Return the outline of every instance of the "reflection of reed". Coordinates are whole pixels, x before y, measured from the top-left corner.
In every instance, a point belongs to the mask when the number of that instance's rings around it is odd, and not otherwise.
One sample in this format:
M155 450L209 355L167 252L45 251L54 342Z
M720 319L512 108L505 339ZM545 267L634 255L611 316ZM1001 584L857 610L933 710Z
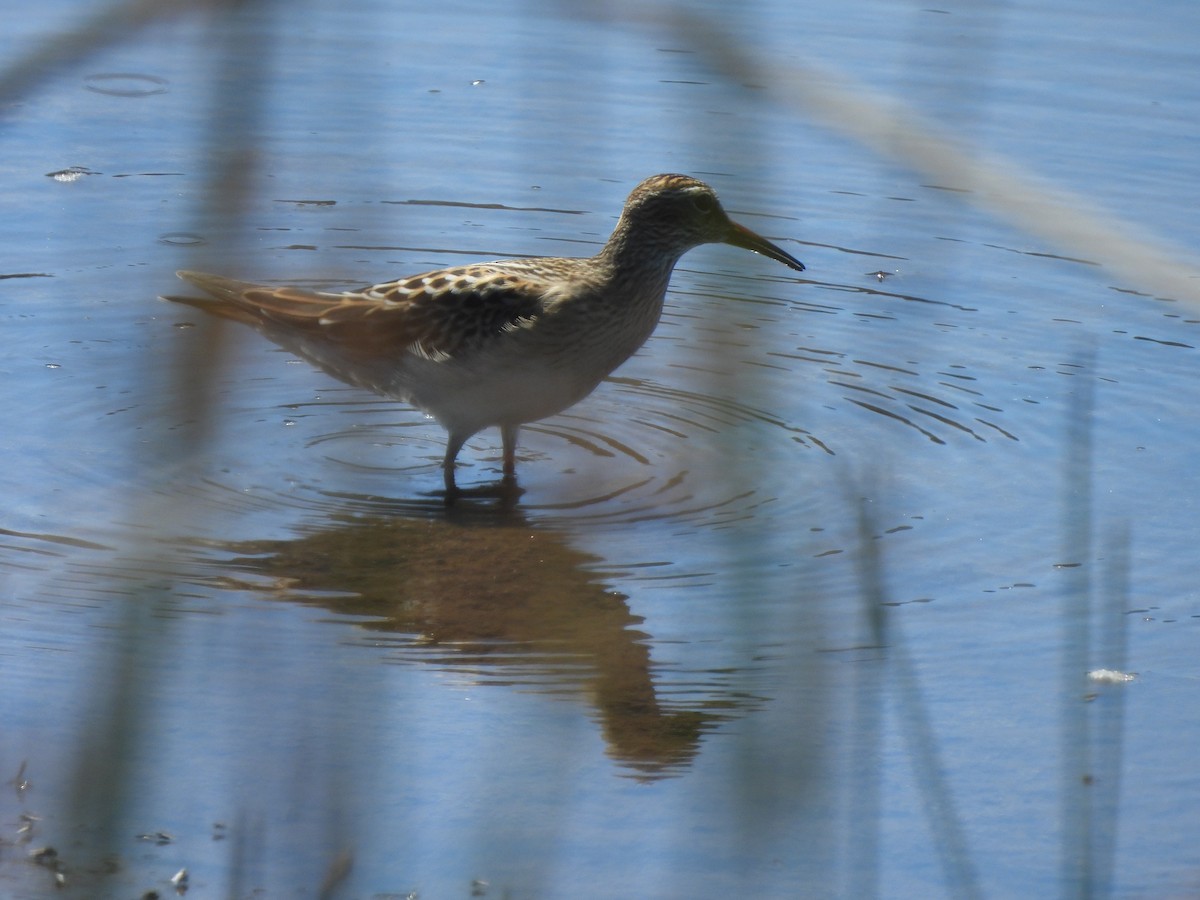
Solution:
M885 574L880 548L872 536L878 533L868 502L851 500L849 505L857 506L860 600L864 617L863 631L867 646L880 650L880 658L860 675L864 683L856 693L857 700L853 714L856 766L853 795L847 812L853 820L846 832L854 837L848 846L852 855L846 896L879 897L879 862L882 774L871 762L882 740L882 714L885 701L883 686L889 686L916 775L946 883L953 886L955 896L966 898L982 897L963 822L943 772L940 748L909 651L897 629L890 623Z
M157 613L163 594L161 573L177 570L169 549L150 538L156 529L175 530L196 511L181 502L164 503L153 495L130 492L127 520L139 524L131 530L131 555L139 560L137 581L121 597L118 636L107 656L99 660L102 676L79 688L92 694L93 722L70 733L78 745L62 817L75 837L67 855L46 847L36 862L52 872L55 886L84 891L88 897L106 895L130 837L129 815L147 777L136 762L141 746L154 729L153 687L136 676L137 662L146 647L181 639ZM205 208L198 212L205 232L230 238L254 176L255 130L250 126L262 119L260 103L270 56L271 15L255 18L270 3L241 3L234 0L188 3L177 0L124 0L79 18L73 26L11 61L0 73L0 106L13 106L60 71L68 69L174 15L214 12L212 122ZM215 427L210 389L220 353L221 331L209 328L166 376L157 370L146 378L146 389L170 403L168 420L182 424L159 432L157 442L131 441L131 456L142 457L149 472L163 459L185 461L202 452ZM238 835L226 881L234 896L247 863L244 852L258 835ZM188 880L184 869L171 882L179 894L186 893ZM60 543L86 543L52 536L37 536ZM334 819L336 803L328 803L328 814ZM212 250L223 252L219 237ZM235 71L237 78L220 77Z
M700 733L715 717L702 711L665 709L656 696L652 662L644 634L634 630L639 623L622 598L595 581L585 569L594 559L571 548L553 532L535 531L519 523L472 526L445 520L347 517L331 526L291 541L242 542L227 549L242 555L230 565L261 575L286 588L284 596L304 598L340 613L378 617L368 628L420 635L424 647L443 646L447 652L435 661L449 665L475 664L538 670L549 683L575 685L582 665L593 672L584 682L602 724L611 756L649 776L665 773L694 757Z

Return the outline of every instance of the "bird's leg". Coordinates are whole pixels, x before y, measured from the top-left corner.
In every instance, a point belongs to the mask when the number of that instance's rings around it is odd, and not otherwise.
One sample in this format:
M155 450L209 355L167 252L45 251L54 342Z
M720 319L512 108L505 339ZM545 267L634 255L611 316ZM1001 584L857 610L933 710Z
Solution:
M447 502L451 501L459 492L455 479L455 464L456 458L468 436L452 432L448 434L446 451L443 461L443 473Z
M519 425L501 425L501 430L503 453L503 473L506 480L513 479L515 475L515 451Z

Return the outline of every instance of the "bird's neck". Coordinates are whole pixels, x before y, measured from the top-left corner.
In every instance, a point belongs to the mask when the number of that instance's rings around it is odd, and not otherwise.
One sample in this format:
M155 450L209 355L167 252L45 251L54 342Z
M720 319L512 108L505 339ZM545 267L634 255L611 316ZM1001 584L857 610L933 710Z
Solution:
M669 279L675 265L686 250L654 239L654 235L634 234L619 225L596 258L608 268L615 280L632 280L648 282L661 281L665 284Z

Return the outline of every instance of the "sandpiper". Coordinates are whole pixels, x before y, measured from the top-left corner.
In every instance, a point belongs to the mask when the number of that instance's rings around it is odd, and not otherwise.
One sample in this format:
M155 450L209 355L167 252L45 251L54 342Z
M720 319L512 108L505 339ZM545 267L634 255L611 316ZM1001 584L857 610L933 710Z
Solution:
M601 381L642 346L658 323L672 270L682 254L701 244L723 242L759 253L802 272L804 265L779 247L728 218L711 186L687 175L660 174L642 181L630 194L613 233L599 253L591 258L523 258L456 266L342 293L260 285L197 272L179 271L178 276L210 294L208 298L168 297L255 327L268 338L343 381L413 405L436 419L449 433L443 466L447 500L456 496L455 460L466 439L490 425L501 428L504 486L515 487L515 451L519 426L561 412L590 394Z

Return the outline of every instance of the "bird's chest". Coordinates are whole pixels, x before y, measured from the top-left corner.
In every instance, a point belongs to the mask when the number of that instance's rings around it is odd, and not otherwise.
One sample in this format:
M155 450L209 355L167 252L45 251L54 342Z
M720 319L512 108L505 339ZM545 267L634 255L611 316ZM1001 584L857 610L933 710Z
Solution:
M596 381L611 372L641 348L656 328L661 316L669 273L660 277L656 275L633 284L615 283L550 311L543 321L544 335L548 342L559 348L559 356L574 360L577 367L596 373Z

